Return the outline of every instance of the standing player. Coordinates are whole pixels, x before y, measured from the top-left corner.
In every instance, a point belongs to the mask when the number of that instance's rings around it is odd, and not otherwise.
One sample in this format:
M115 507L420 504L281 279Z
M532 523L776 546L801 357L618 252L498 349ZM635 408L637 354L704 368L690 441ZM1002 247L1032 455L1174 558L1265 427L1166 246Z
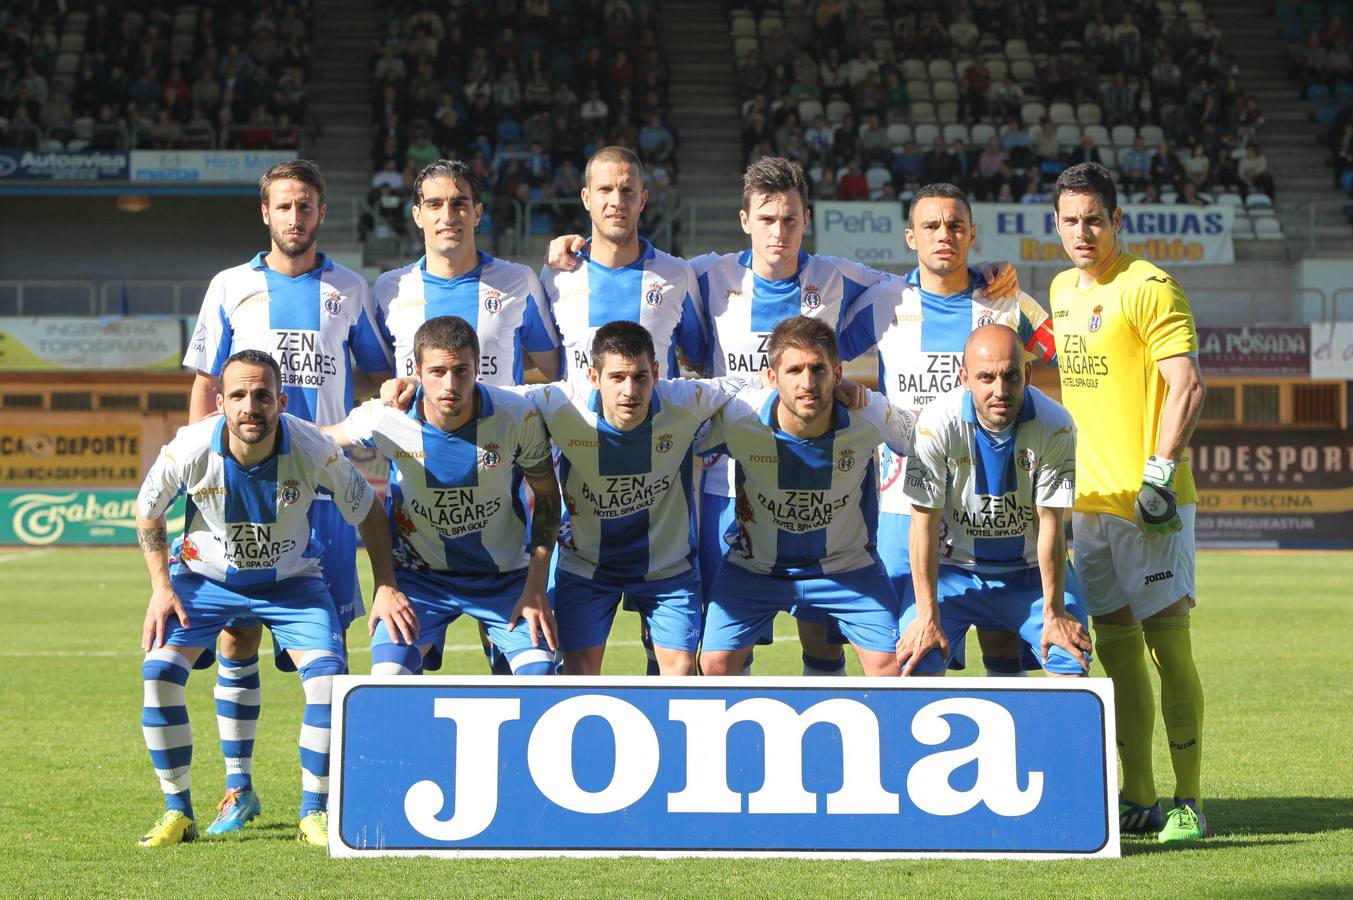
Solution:
M478 365L478 380L498 387L524 384L527 361L551 379L559 369L558 337L545 307L546 299L536 274L527 266L498 259L476 248L475 230L483 218L483 186L473 169L463 161L442 159L423 167L414 183L412 215L424 238L424 257L412 263L379 276L373 292L380 330L395 358L395 375L406 379L409 399L415 386L414 334L425 321L438 316L458 316L471 324L478 337L482 357ZM496 652L481 624L481 638L492 672L509 675L511 668L504 656Z
M473 170L463 161L442 159L423 167L414 183L412 216L424 237L425 256L415 262L380 275L372 291L381 332L394 355L396 376L411 377L417 368L413 350L415 332L425 321L440 316L458 316L471 324L480 342L479 381L494 386L523 385L528 356L531 364L552 378L558 369L558 340L545 308L545 297L535 273L529 267L497 259L476 248L475 231L483 216L482 185Z
M772 388L744 393L725 406L700 444L701 453L723 452L735 461L737 529L709 601L701 664L706 675L740 673L754 643L769 629L776 613L792 610L834 620L855 647L866 675L898 675L895 656L899 605L874 548L876 491L872 451L881 441L903 455L910 451L915 414L890 407L881 395L871 393L865 407L851 411L832 400L842 375L834 330L828 323L797 315L774 326L767 347Z
M143 627L144 737L166 800L166 812L140 841L142 848L164 847L197 838L190 792L191 732L183 690L192 668L209 665L219 630L243 616L267 625L300 674L306 704L300 735L302 786L300 833L302 841L326 847L330 708L333 676L345 672L341 625L322 575L322 562L307 514L322 493L347 523L360 523L376 584L374 607L398 609L408 604L395 588L388 527L365 479L329 440L301 419L283 413L289 400L281 388L282 372L270 354L248 349L230 357L219 369L223 415L188 425L163 449L145 479L137 499L136 527L153 588ZM170 560L164 513L180 492L190 497L183 535Z
M930 402L918 418L914 453L907 459L904 486L912 507L909 542L913 576L908 583L896 660L903 674L943 675L949 648L959 646L970 625L995 622L1020 635L1050 675L1086 675L1090 640L1080 605L1067 578L1068 564L1062 514L1074 501L1075 429L1068 411L1027 383L1032 365L1025 361L1025 340L1006 325L987 324L974 331L964 345L959 386Z
M1115 685L1117 729L1123 776L1119 823L1124 832L1158 831L1161 842L1199 840L1208 833L1201 806L1203 694L1191 650L1189 613L1194 603L1194 514L1198 496L1185 452L1200 413L1205 390L1199 368L1195 322L1183 290L1166 272L1125 250L1117 237L1123 220L1110 172L1096 163L1083 163L1066 169L1055 184L1054 202L1059 236L1074 267L1055 277L1049 296L1056 326L1063 402L1075 418L1081 437L1073 530L1077 571L1094 627L1099 658ZM1147 650L1160 675L1162 710L1176 782L1173 807L1162 821L1152 766L1153 699L1146 662Z
M661 675L693 675L700 638L701 609L695 538L692 445L697 433L747 383L739 380L659 379L660 365L651 335L637 322L615 321L598 328L587 351L588 381L585 387L575 379L533 390L530 394L560 452L559 467L567 511L555 584L555 603L566 674L600 674L607 639L621 596L641 613Z
M482 624L514 674L553 674L553 622L546 598L546 580L560 520L560 497L545 428L527 400L506 390L476 383L482 350L470 323L459 317L442 316L426 320L416 331L411 352L422 392L407 415L374 399L355 409L343 423L323 429L343 447L358 443L376 446L392 463L388 505L391 532L398 536L396 581L413 606L406 617L374 605L369 620L372 635L372 675L392 675L439 668L447 627L462 614L472 615ZM524 549L526 517L519 490L524 479L535 495L529 549Z
M958 386L962 350L969 335L983 324L998 323L1017 330L1027 358L1051 364L1056 358L1050 318L1032 297L1018 290L998 298L990 296L983 276L968 267L968 257L976 237L968 195L950 183L924 185L914 196L905 236L908 246L917 253L918 267L904 279L887 280L866 290L846 312L846 325L841 334L842 357L849 360L877 345L879 369L879 389L894 405L920 412L927 404ZM880 502L878 550L899 598L908 598L910 571L908 548L910 502L903 492L902 477L906 462L882 446L880 450ZM978 629L987 675L1022 675L1022 666L1037 667L1037 657L1029 653L1021 664L1021 645L1016 635L983 627ZM963 667L963 646L954 647L955 667Z
M224 360L243 348L269 353L281 368L282 387L292 415L323 425L341 421L353 404L352 356L360 369L374 373L388 372L392 362L376 329L370 293L362 276L334 263L316 249L316 241L325 213L323 177L313 161L293 160L273 166L260 180L262 218L271 235L271 249L245 264L220 272L210 283L184 363L197 371L190 398L189 419L193 423L214 411ZM252 757L260 707L257 651L263 634L259 623L246 616L221 630L218 678L215 690L218 725L226 769L226 792L208 834L239 831L262 808L252 786ZM309 507L317 548L323 548L323 576L328 584L343 632L363 612L356 572L356 534L326 495ZM279 666L290 666L285 656L278 656Z

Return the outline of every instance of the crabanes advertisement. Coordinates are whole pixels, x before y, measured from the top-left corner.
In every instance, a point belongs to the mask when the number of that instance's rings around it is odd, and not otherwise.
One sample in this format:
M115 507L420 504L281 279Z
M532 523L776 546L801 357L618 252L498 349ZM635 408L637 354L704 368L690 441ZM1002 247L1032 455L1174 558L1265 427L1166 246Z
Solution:
M890 856L894 855L1048 857L1118 856L1112 689L1107 679L1036 679L1014 686L1000 679L966 679L946 684L923 680L843 678L809 686L789 678L573 678L543 677L338 678L335 683L330 848L335 856L408 855Z
M0 491L0 544L40 547L54 545L104 545L135 546L135 490L32 489ZM181 496L174 502L166 516L169 534L180 535L184 522L185 501Z
M1206 374L1225 375L1309 376L1311 371L1310 325L1230 324L1229 325L1198 325L1199 358L1202 369Z
M1353 431L1208 430L1195 431L1189 451L1199 492L1196 531L1198 543L1243 543L1300 547L1353 547Z

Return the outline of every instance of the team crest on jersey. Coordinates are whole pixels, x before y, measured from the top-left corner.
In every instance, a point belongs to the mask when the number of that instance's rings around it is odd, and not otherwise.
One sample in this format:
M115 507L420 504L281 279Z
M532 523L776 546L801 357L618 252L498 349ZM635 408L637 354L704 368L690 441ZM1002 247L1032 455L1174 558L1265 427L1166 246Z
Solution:
M1091 332L1097 332L1101 327L1103 319L1102 320L1103 306L1098 304L1093 310L1087 325L1087 329Z
M1033 450L1029 448L1025 448L1017 454L1016 462L1019 468L1027 472L1031 472L1035 465L1035 456Z
M977 327L989 325L994 323L994 318L992 312L988 310L982 310L982 313L976 323Z
M674 445L673 435L669 433L665 433L659 436L658 441L655 448L658 453L666 453L670 451Z
M813 285L809 285L804 289L802 297L802 307L807 310L815 310L821 307L822 300L819 288Z
M655 308L660 307L663 301L663 294L661 282L654 281L647 288L644 298L647 305Z
M484 299L484 309L490 313L498 313L502 308L503 303L501 293L495 290L491 290L486 293Z
M501 452L499 446L491 443L484 446L481 457L482 465L486 468L493 468L498 466L501 460Z
M853 449L843 449L839 457L837 463L837 468L842 472L849 472L855 466L855 457Z
M298 501L301 495L299 482L295 480L288 480L279 485L278 500L283 506L288 506Z
M337 316L341 314L342 310L342 297L337 291L332 289L323 293L322 300L323 310L330 316Z
M185 536L179 551L179 559L182 561L195 561L201 558L198 548Z

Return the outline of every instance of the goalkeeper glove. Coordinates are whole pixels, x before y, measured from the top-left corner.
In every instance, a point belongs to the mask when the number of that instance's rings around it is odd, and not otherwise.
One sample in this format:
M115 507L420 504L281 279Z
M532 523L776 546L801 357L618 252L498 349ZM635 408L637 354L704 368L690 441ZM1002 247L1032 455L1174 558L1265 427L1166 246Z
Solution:
M1170 534L1182 530L1182 522L1177 511L1176 494L1171 486L1176 466L1175 461L1152 455L1147 462L1135 506L1136 520L1142 531L1148 534Z

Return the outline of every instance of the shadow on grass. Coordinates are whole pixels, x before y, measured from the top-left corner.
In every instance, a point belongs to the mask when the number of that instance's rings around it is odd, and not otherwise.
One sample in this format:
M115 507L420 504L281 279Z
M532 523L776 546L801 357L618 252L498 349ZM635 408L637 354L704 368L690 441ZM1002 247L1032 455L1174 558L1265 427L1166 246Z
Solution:
M1296 797L1288 798L1267 797L1261 798L1207 799L1205 809L1213 834L1223 835L1292 834L1311 834L1324 832L1353 830L1353 798L1341 797Z

